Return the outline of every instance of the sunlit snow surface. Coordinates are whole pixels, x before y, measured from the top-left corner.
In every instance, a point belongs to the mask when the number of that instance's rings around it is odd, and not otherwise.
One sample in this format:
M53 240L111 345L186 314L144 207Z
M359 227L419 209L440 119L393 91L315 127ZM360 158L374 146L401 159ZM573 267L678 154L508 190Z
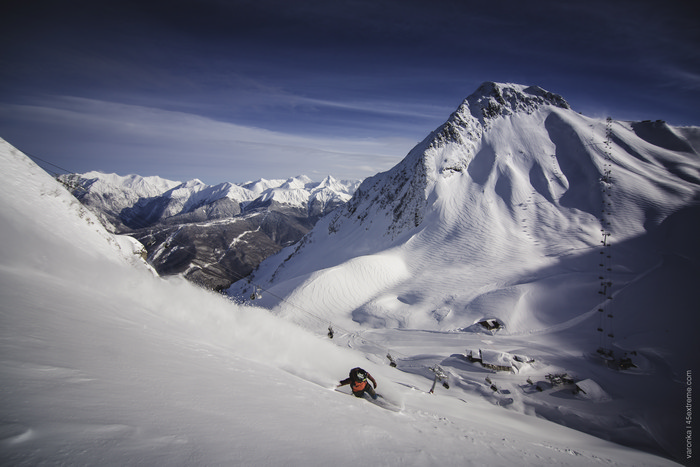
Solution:
M675 357L689 366L697 353L681 344L662 346L656 344L674 342L674 337L652 340L640 372L614 373L580 352L587 337L576 330L587 318L572 316L561 322L532 321L526 332L495 337L477 333L359 328L348 334L339 331L332 342L311 325L312 333L260 308L236 306L223 297L199 289L180 279L159 279L139 259L136 246L128 239L112 237L63 187L4 141L0 142L0 380L0 465L335 465L671 465L666 459L577 431L606 416L632 437L645 433L644 418L655 412L651 409L634 418L640 406L666 412L673 402L658 396L679 397ZM388 293L405 280L420 257L412 258L404 252L388 250L381 262L373 255L348 260L341 266L354 274L351 291L360 289L393 306L396 302ZM535 395L525 381L529 374L537 381L560 368L594 380L613 400L588 400L564 391L547 390ZM370 371L379 383L378 391L402 409L397 413L333 390L351 367L360 365ZM536 360L518 374L494 374L464 359L465 350L475 347L526 355ZM670 284L683 292L692 278L685 270L661 266L634 280L642 288ZM299 280L296 305L320 313L313 301L304 301L304 289L313 294L314 283L334 287L343 271L326 271ZM677 333L684 340L690 332L681 327L638 323L632 340L651 334ZM428 367L439 363L451 374L449 391L438 384L435 395L426 394L433 381ZM390 367L384 355L389 347L396 353L398 369ZM418 299L402 292L395 300L418 303ZM671 318L670 309L656 315L660 322ZM683 422L674 418L667 421L670 431ZM644 449L659 450L659 446L644 439ZM575 429L542 419L535 414L554 419ZM349 327L357 321L345 320L338 327ZM486 375L500 390L490 390ZM660 308L673 299L658 299Z

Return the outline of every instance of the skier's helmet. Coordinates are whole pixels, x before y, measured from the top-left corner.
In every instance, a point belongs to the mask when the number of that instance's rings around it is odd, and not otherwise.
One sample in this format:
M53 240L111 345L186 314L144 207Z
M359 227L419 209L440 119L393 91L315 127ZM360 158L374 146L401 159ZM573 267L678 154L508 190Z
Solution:
M367 377L365 373L363 372L357 372L356 376L359 381L363 381L367 379Z

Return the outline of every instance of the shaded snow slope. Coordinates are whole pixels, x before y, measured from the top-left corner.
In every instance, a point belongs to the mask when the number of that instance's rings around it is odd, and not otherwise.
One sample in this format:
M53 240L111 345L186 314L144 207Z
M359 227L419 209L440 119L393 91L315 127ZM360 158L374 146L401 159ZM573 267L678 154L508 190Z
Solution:
M511 411L502 410L477 395L465 393L458 397L429 395L418 389L431 383L422 375L397 370L377 361L373 354L340 347L257 308L236 306L222 296L204 291L181 279L165 280L157 277L96 222L58 183L4 141L0 141L0 376L3 396L0 400L0 464L11 465L327 465L331 459L334 465L586 465L594 463L637 466L672 465L666 460ZM331 389L355 364L365 366L379 382L379 391L402 408L397 414Z

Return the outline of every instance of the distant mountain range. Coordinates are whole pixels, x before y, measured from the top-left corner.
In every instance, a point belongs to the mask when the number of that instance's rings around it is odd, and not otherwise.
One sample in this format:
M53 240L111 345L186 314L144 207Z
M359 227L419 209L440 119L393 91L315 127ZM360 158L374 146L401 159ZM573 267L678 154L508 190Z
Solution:
M107 228L114 233L128 234L146 245L149 261L160 275L182 274L190 280L216 290L224 289L233 282L248 275L263 259L283 248L296 242L313 227L317 220L349 199L361 181L336 180L330 176L317 183L304 175L282 180L261 180L240 184L227 183L211 186L194 179L183 183L155 177L127 176L89 172L58 177L83 204L96 214Z

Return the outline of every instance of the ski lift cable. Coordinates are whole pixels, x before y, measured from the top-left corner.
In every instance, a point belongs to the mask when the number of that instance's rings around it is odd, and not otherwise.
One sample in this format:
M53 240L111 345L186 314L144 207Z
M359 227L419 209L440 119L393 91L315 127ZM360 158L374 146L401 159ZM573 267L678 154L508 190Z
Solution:
M32 159L42 162L58 169L66 173L66 174L75 173L55 164L32 154L17 148L18 150ZM52 174L57 175L59 175L57 173L52 171Z
M603 300L599 306L600 316L598 330L600 334L600 351L607 355L611 355L612 340L614 339L612 303L612 283L610 276L612 269L612 256L610 252L611 243L609 238L612 234L610 229L613 213L611 208L612 204L606 197L612 198L613 179L612 174L612 139L613 135L612 126L612 119L608 117L605 123L604 157L605 161L601 186L603 198L603 208L601 218L601 231L603 235L602 246L600 252L602 256L600 265L603 269L600 276L601 284L600 292L603 296Z

